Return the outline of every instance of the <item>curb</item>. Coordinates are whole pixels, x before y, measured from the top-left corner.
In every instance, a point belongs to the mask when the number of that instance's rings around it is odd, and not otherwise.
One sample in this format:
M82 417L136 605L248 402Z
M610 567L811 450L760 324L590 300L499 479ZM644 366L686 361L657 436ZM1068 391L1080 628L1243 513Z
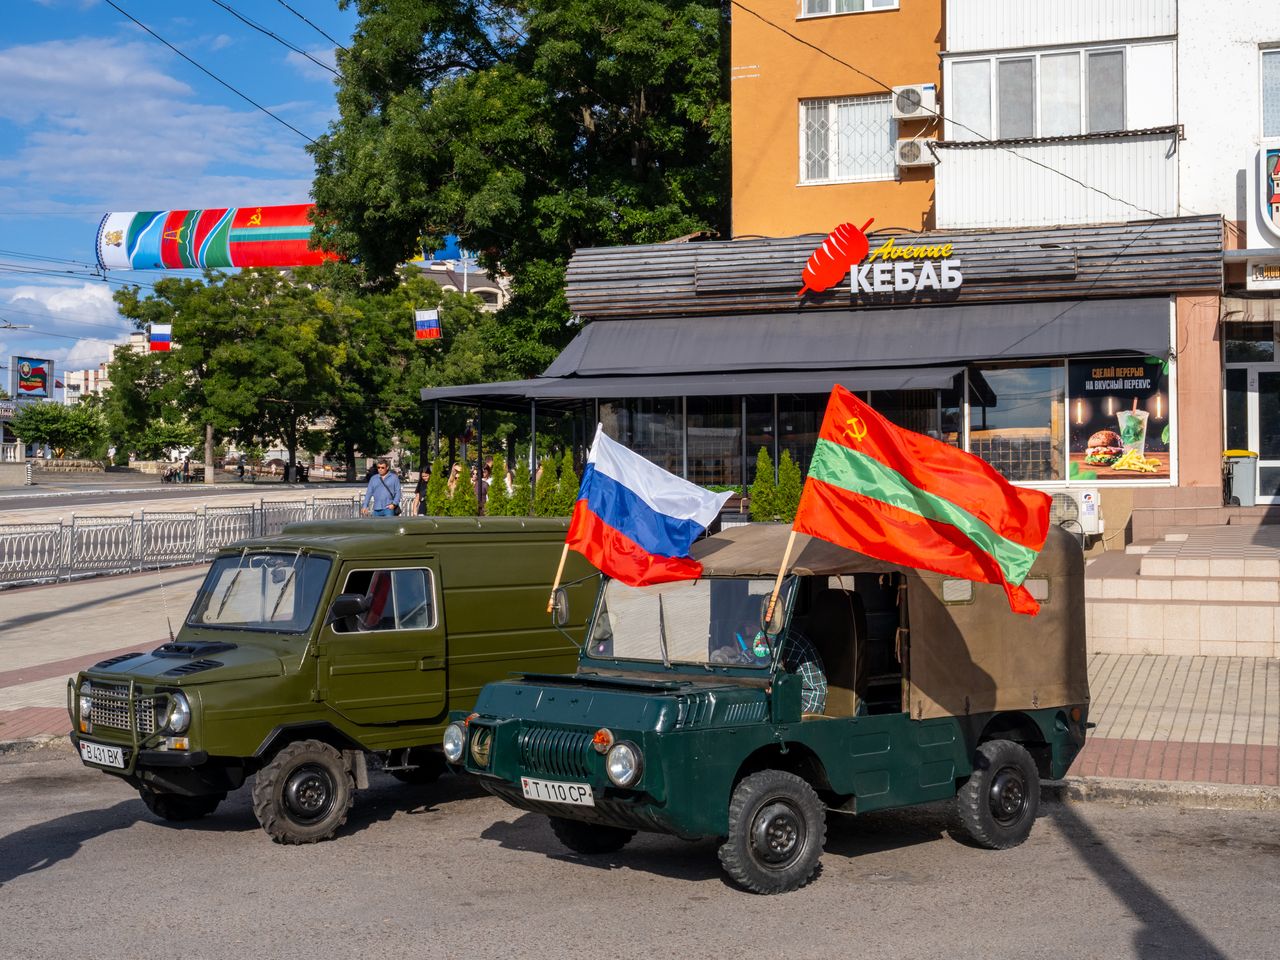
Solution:
M29 738L7 741L0 741L0 756L27 752L48 747L70 746L70 737L65 734L47 734Z
M1280 811L1280 787L1183 781L1157 781L1095 777L1071 777L1063 781L1043 782L1042 795L1047 799L1067 803L1094 802L1098 801L1135 805L1168 805L1196 809Z

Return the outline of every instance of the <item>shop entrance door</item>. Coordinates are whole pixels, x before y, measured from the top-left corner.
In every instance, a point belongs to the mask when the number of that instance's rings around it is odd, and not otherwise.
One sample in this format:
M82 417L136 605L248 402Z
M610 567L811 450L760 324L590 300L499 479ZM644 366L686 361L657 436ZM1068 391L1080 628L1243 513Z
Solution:
M1228 449L1246 448L1258 453L1256 484L1258 504L1280 504L1280 363L1254 363L1229 367L1226 372L1227 411L1226 436Z

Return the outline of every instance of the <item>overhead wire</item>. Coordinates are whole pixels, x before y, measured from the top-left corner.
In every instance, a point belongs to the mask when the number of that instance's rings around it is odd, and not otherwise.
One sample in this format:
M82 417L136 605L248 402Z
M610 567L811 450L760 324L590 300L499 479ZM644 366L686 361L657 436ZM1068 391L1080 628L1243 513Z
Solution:
M335 76L341 76L337 70L317 58L305 50L291 43L274 32L250 19L222 0L212 0L210 1L253 29L268 36L292 51L299 54L318 66L328 71Z
M189 56L122 8L113 0L104 0L107 4L212 79L311 144L315 144L316 140L304 133L296 127L225 80Z
M323 36L338 48L346 51L347 48L316 24L310 20L283 0L276 1L287 10L292 13Z

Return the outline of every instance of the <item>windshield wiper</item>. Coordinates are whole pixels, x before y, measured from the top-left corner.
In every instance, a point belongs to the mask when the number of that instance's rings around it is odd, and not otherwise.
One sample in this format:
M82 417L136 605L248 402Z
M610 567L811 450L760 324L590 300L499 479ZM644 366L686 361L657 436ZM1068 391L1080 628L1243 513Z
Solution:
M660 649L664 668L668 669L672 668L668 653L665 629L665 623L663 602L661 593L658 594L659 616L659 631Z
M300 554L299 550L299 555L295 556L295 561L280 589L280 591L266 622L270 623L275 621L275 616L277 612L289 586L297 571L297 565Z
M220 619L222 612L226 605L240 575L244 568L244 564L247 554L247 548L244 548L236 571L226 589L217 609L214 614L215 620Z

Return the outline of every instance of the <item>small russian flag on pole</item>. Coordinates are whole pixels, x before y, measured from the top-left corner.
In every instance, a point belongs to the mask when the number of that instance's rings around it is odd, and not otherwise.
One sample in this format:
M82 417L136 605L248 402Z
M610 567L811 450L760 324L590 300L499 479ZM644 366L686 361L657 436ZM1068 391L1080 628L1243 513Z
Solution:
M172 324L150 324L149 329L149 348L150 352L163 351L170 351L172 336Z
M713 493L672 474L606 436L600 424L586 464L565 545L582 554L605 574L634 587L701 577L702 565L689 557L691 545L714 520L731 493Z
M414 310L414 332L416 340L432 340L442 338L442 333L438 309Z

